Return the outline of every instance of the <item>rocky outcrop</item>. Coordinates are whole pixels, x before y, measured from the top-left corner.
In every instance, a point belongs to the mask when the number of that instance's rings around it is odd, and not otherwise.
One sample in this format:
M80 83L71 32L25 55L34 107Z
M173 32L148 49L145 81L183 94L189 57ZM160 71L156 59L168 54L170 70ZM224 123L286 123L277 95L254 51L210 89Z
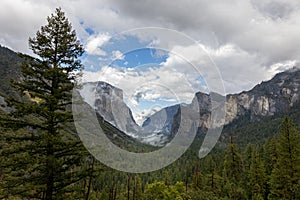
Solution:
M275 115L276 113L285 111L292 107L295 103L300 101L300 70L296 68L280 73L270 80L262 83L256 86L251 90L242 92L238 94L230 94L225 97L214 93L210 94L201 93L201 92L196 93L191 105L194 109L198 109L200 117L199 118L198 127L206 128L216 128L230 123L235 119L242 117L246 115L250 115L250 119L253 121L261 119L262 117ZM218 105L218 101L222 103L222 97L225 102L225 106L220 107L225 115L212 118L211 114L212 114L213 105ZM175 115L173 121L179 124L180 120L180 115ZM173 126L172 132L176 132L176 126Z
M233 120L248 113L250 114L252 120L262 117L267 116L271 116L277 113L285 110L293 106L296 102L300 100L300 70L296 68L280 73L275 76L269 81L263 82L255 87L251 90L247 92L243 92L239 94L229 95L226 98L226 117L225 124L227 124Z
M4 109L6 106L6 104L4 100L4 97L0 96L0 109L4 110Z
M1 96L0 97L0 110L4 111L5 113L9 113L9 112L13 110L9 107L8 106L6 102L5 103L5 98Z

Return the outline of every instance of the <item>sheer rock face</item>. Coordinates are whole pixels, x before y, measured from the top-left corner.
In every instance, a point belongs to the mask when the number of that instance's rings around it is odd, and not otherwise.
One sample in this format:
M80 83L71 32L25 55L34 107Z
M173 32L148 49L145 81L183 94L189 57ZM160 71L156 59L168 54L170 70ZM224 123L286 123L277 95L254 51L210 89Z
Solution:
M128 106L127 106L123 100L123 92L122 90L104 82L94 82L92 83L85 83L82 88L80 92L81 95L87 103L99 113L104 119L106 121L110 123L120 130L132 136L136 136L139 131L139 127L133 118L132 113Z
M290 108L298 101L300 101L300 69L293 69L277 74L274 78L269 81L259 84L249 91L245 91L238 94L230 94L225 97L217 94L207 94L199 92L195 94L194 98L191 104L181 104L168 107L161 110L148 117L141 127L137 125L128 106L124 103L122 90L104 82L90 83L86 83L82 90L83 96L87 96L87 102L106 120L122 131L134 137L140 138L144 142L159 146L168 142L177 133L178 129L183 127L179 124L182 122L182 112L187 115L186 110L199 112L198 118L196 123L192 122L187 124L192 124L196 127L185 127L190 130L200 127L206 129L220 127L229 123L238 118L246 115L250 115L251 120L255 121L265 116L270 116ZM222 116L222 113L215 113L216 117L212 118L212 109L222 109L226 116ZM220 104L222 98L225 104Z

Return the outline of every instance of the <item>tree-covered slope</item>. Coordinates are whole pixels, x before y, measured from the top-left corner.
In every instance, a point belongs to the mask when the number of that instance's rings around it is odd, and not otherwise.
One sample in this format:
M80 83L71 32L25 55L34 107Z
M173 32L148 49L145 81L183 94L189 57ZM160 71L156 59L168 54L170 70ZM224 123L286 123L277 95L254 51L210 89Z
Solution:
M7 48L0 45L0 95L7 95L11 93L10 80L19 78L21 73L20 65L22 61L22 60L19 55L15 52Z
M278 130L278 127L285 116L289 116L294 122L296 127L300 132L300 102L296 102L293 106L278 113L272 116L267 116L258 118L254 120L247 114L233 121L224 127L221 138L220 139L220 143L227 143L230 135L234 137L235 142L240 146L244 147L248 144L256 144L260 145L266 143L267 139L277 134Z

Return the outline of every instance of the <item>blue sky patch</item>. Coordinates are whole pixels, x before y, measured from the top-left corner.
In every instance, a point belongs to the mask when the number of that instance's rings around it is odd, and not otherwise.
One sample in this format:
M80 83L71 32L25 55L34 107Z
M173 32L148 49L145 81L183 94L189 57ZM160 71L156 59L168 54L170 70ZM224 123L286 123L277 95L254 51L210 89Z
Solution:
M165 62L168 57L167 53L165 52L166 53L162 55L160 54L159 56L157 50L152 48L141 48L143 49L138 49L128 52L127 52L123 55L126 57L122 60L117 60L113 61L112 66L115 65L121 67L130 68L134 68L138 66L149 66L153 65L153 66L157 65L157 66L161 64L163 62Z
M95 33L94 30L88 27L88 28L85 29L85 30L89 35L93 35Z
M85 65L85 70L94 72L99 71L102 67L107 65L117 67L134 68L138 66L151 64L151 66L158 66L160 63L165 62L168 57L168 52L162 50L146 47L150 42L142 42L137 38L133 36L116 35L116 36L111 38L111 40L100 48L107 53L105 56L94 55L84 54L83 64ZM113 51L120 51L124 55L124 59L120 59L114 60ZM86 31L93 34L93 30L87 27Z

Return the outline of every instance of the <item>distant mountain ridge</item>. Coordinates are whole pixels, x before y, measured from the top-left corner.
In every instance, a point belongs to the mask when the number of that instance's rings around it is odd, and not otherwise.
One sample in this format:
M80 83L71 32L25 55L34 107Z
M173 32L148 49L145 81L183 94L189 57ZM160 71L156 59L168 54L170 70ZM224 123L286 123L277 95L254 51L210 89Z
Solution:
M221 126L223 122L226 125L238 118L245 116L246 114L250 115L251 121L259 120L264 117L268 116L272 116L291 107L300 100L300 69L295 67L295 68L280 73L274 76L271 80L262 82L249 91L245 91L238 94L230 94L226 96L226 108L225 112L226 116L224 121L219 124ZM199 92L194 95L199 105L200 117L199 125L208 128L211 111L211 100L208 94ZM168 107L158 112L164 113L170 118L176 114L176 112ZM146 120L143 126L150 120L154 118L159 113L155 113ZM165 120L171 123L177 120L173 118ZM166 127L173 127L170 123L163 126ZM162 127L162 132L165 132ZM174 108L174 106L170 107Z
M146 119L141 127L136 123L129 108L123 100L123 90L104 82L84 83L81 93L85 100L103 119L130 136L136 138L143 142L156 146L160 146L169 142L177 132L181 120L183 109L188 109L195 108L199 109L199 119L194 128L201 130L210 128L210 121L212 108L211 95L199 92L195 94L194 98L191 104L186 107L180 104L164 108L150 116ZM225 97L226 101L225 118L215 123L216 126L229 125L240 119L248 118L252 121L258 121L264 118L273 116L291 108L300 101L300 68L295 68L276 74L271 80L262 82L249 91L244 91L238 94L230 94ZM18 54L4 47L0 47L0 110L4 107L4 96L12 91L8 81L12 78L16 79L20 78L20 64L22 61Z
M226 125L237 119L249 115L252 121L259 120L264 117L272 116L291 107L300 100L300 69L294 68L276 75L271 80L260 83L249 91L245 91L238 94L230 94L226 96L226 104L225 117L223 121L216 122L214 126L219 126ZM123 101L123 97L122 90L104 82L93 83L98 85L96 94L99 98L95 101L96 110L108 121L112 122L116 127L132 136L145 138L150 137L148 140L141 140L145 142L153 141L152 145L163 145L172 139L176 133L178 126L176 123L180 123L180 104L164 108L150 116L145 120L141 128L136 124L128 107ZM211 94L206 94L198 91L194 97L191 106L198 107L200 116L197 127L209 128L211 115ZM113 116L117 116L118 123L114 122ZM112 108L117 108L117 113L114 114Z
M280 73L275 75L271 80L263 82L257 85L249 91L231 95L227 95L226 99L226 119L225 124L227 124L236 118L245 115L245 113L249 112L252 119L254 120L261 117L267 116L271 116L281 111L289 108L293 106L296 102L300 100L300 69L295 67L294 68Z

